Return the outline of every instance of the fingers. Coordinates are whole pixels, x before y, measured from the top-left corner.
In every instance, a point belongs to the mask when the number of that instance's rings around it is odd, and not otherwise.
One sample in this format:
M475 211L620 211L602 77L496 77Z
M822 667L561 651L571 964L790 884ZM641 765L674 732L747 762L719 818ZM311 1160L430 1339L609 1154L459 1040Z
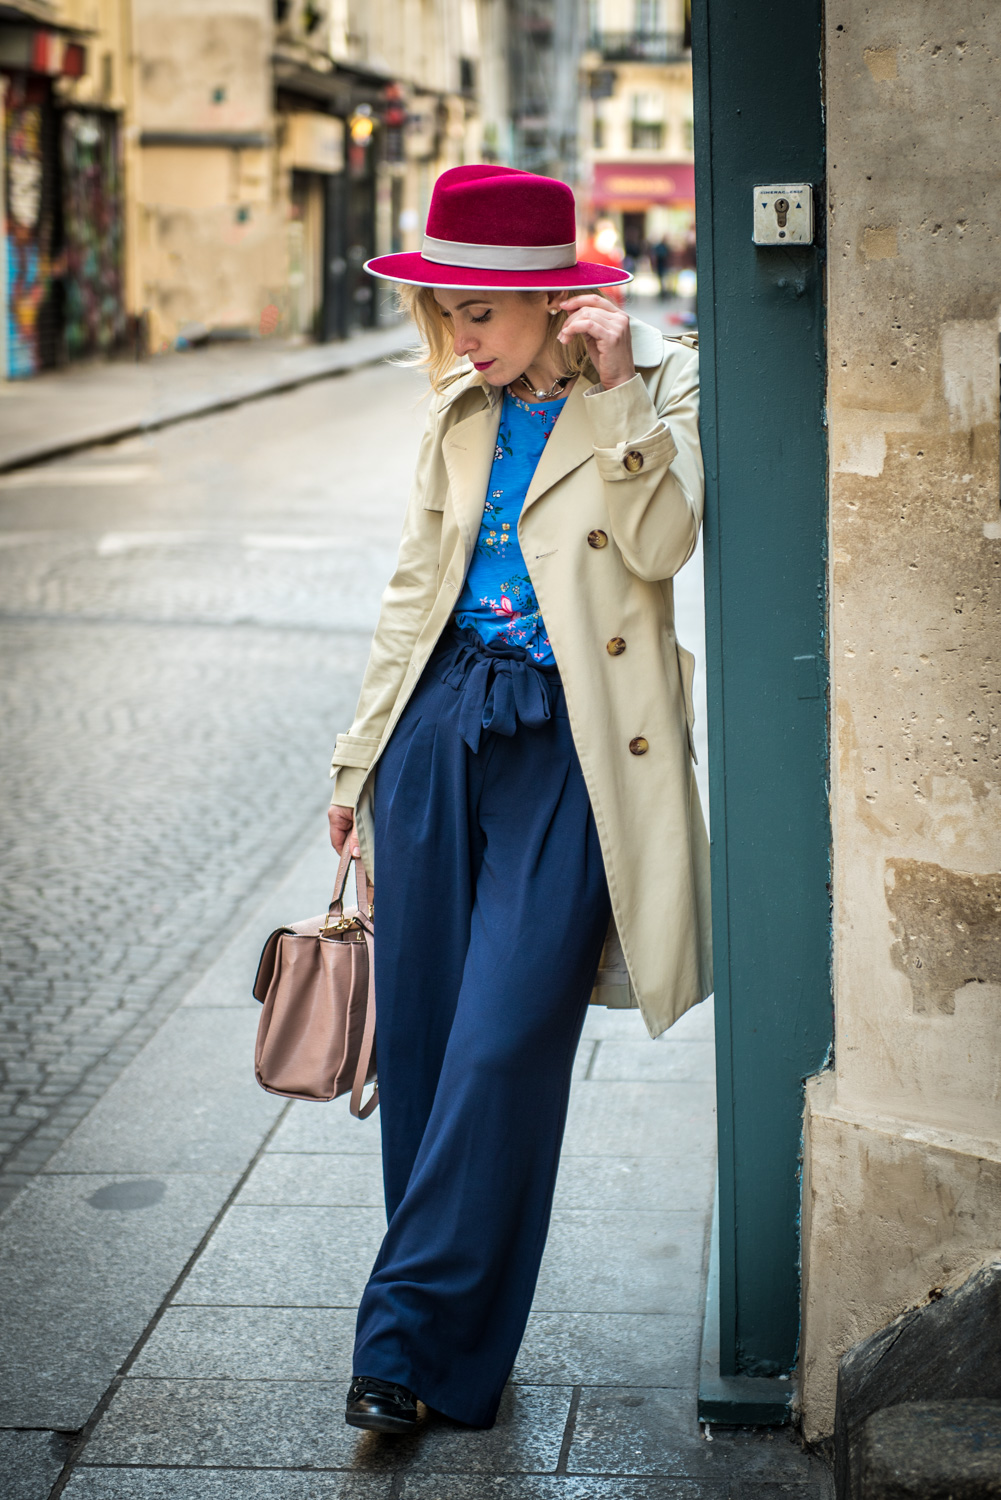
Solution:
M559 306L567 315L558 337L560 342L564 343L577 334L597 340L625 340L629 335L629 320L627 315L616 308L606 299L592 294L566 298Z
M610 300L597 294L587 294L568 297L558 304L559 310L568 311L586 306L592 306L614 312L619 311Z
M628 319L623 326L598 312L582 311L569 315L557 338L560 342L566 343L577 334L599 341L615 341L624 340L628 335Z

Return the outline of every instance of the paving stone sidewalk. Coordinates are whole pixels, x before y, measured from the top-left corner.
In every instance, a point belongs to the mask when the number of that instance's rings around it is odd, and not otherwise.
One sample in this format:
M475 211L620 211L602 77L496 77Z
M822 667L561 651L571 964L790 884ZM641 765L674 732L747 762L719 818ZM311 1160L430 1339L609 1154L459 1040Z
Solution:
M648 1041L637 1014L591 1009L578 1057L552 1227L529 1327L495 1428L474 1432L429 1413L412 1439L359 1434L342 1423L355 1309L383 1230L378 1117L354 1122L342 1100L328 1106L286 1104L257 1090L248 1065L257 1013L244 984L262 933L281 911L297 913L329 871L329 852L318 842L19 1200L0 1223L0 1271L9 1289L0 1395L0 1458L17 1478L17 1500L264 1500L821 1500L829 1494L826 1473L789 1432L704 1431L696 1421L697 1373L714 1166L712 1009L700 1006L656 1044Z
M402 323L358 333L348 340L326 344L305 344L267 339L218 344L131 361L125 359L73 366L26 380L0 382L0 473L94 445L158 429L197 415L218 410L375 363L413 345L415 335L409 325Z

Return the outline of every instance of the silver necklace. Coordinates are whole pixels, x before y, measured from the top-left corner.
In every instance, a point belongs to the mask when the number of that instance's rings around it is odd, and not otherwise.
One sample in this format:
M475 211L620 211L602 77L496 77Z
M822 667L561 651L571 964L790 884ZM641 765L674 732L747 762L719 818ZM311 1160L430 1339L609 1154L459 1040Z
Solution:
M558 377L549 391L535 388L529 380L526 374L522 374L516 379L515 384L521 383L540 400L551 399L569 383L572 377L568 376Z

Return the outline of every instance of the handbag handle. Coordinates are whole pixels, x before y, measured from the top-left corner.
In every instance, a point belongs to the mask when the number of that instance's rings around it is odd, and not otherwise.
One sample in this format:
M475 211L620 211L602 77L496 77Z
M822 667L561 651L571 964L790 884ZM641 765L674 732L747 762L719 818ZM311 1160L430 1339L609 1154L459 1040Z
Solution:
M343 902L352 859L349 840L345 839L335 879L334 890L323 932L343 922ZM356 905L360 915L371 920L373 916L373 890L360 854L355 861Z

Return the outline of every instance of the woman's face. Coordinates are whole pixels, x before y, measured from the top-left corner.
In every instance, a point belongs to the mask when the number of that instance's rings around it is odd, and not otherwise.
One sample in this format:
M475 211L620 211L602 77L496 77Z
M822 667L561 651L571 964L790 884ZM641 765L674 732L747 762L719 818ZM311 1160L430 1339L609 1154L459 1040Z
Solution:
M544 358L551 308L555 308L568 294L560 291L460 290L435 288L434 294L446 322L451 328L455 352L458 357L468 357L490 385L501 387L515 380L529 368Z

